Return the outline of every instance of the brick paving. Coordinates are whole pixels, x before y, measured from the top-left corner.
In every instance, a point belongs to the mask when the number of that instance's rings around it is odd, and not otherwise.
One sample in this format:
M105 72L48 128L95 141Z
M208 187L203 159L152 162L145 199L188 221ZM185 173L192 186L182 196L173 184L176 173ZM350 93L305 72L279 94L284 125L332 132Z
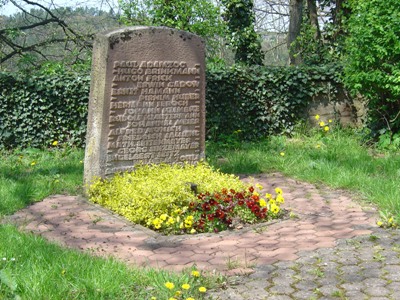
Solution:
M284 207L290 210L297 217L247 227L218 234L207 234L180 236L163 236L141 226L133 224L97 205L92 204L80 197L56 195L34 204L9 217L9 221L18 224L21 229L35 233L62 245L101 256L112 256L131 265L157 267L177 271L196 265L199 269L218 272L227 275L228 285L226 289L208 292L212 299L396 299L400 299L400 235L398 231L387 231L375 227L376 212L372 207L361 206L347 193L286 178L278 173L242 178L246 182L259 183L264 186L263 193L272 191L277 186L283 190L285 201Z

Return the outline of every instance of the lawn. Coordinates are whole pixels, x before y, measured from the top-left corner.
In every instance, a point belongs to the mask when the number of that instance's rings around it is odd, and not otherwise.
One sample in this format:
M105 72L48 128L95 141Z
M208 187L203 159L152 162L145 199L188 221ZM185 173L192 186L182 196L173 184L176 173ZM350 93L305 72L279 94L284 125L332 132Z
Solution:
M235 141L227 143L207 143L207 159L210 164L228 173L243 174L277 171L294 178L332 187L350 190L362 200L374 204L388 216L392 215L398 220L400 216L400 184L398 180L400 173L400 152L381 152L365 145L360 134L353 130L334 130L323 132L314 129L296 134L292 137L276 136L256 142L242 143ZM190 270L179 273L169 273L165 271L143 268L133 268L111 259L96 258L84 253L64 249L31 234L22 233L12 226L4 224L0 226L0 299L12 299L18 296L24 299L150 299L154 296L158 299L168 299L172 292L165 286L165 282L172 282L178 287L188 283L193 289L193 295L197 300L200 296L193 287L204 286L208 288L218 286L219 278L208 276L193 277ZM74 195L82 193L83 169L83 150L65 147L61 145L45 151L36 149L16 150L11 152L1 151L0 172L0 219L34 202L39 201L52 194L67 194Z

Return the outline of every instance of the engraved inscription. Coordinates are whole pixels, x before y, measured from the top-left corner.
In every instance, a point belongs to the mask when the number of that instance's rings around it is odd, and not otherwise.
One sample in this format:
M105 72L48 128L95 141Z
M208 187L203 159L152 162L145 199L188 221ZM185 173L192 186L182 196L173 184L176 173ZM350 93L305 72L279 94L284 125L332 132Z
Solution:
M201 121L199 101L200 97L200 65L196 64L192 66L185 61L169 61L156 60L152 61L113 61L113 68L112 86L110 98L110 108L107 159L106 173L122 172L139 163L157 163L196 162L200 160L200 138L201 134L199 129Z

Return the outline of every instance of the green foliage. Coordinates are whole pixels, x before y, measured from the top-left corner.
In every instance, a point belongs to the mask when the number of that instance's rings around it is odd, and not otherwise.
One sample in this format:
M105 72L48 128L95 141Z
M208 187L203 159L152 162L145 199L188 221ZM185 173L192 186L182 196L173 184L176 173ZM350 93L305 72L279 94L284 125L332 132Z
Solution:
M254 27L255 19L254 10L253 12L254 5L253 0L223 0L222 2L226 9L224 13L224 17L230 32L231 38L231 44L235 50L235 63L243 63L249 65L262 65L264 55L261 49L261 41L260 36L256 33Z
M390 131L397 133L400 129L400 118L399 114L400 108L400 6L399 0L392 0L384 1L374 0L356 1L349 1L349 8L353 11L346 23L348 34L345 46L346 53L344 63L344 81L349 90L355 94L359 93L368 100L371 127L374 132L385 128Z
M207 56L211 59L216 56L220 43L219 38L225 35L226 28L220 16L220 9L213 1L207 0L180 0L176 1L156 0L145 0L139 1L121 0L119 1L122 12L120 19L123 24L130 25L163 26L174 28L191 32L196 34L202 37L206 40Z
M234 141L243 140L253 140L265 136L278 133L292 133L295 124L302 116L301 112L312 98L319 93L329 93L328 89L324 88L324 83L331 82L334 88L340 85L337 68L333 66L313 67L250 67L234 66L230 68L223 68L207 73L206 110L207 139L222 141L232 145L238 144ZM232 139L235 143L231 143Z
M206 164L202 163L195 166L188 164L182 166L178 165L147 165L137 166L135 172L129 173L117 174L110 179L103 180L99 179L90 186L88 192L90 200L108 208L122 215L132 222L140 224L146 225L154 219L164 214L172 215L175 210L189 205L190 202L196 199L195 194L191 188L191 185L195 184L199 193L208 191L213 192L227 187L239 190L245 188L244 184L235 176L222 173L213 169Z
M0 73L0 147L8 149L18 147L46 147L56 140L63 143L68 143L79 146L83 146L86 132L87 112L90 76L75 73L57 72L51 71L50 74L39 73L31 75L16 75Z
M230 68L220 67L207 70L206 113L207 139L222 141L226 145L234 147L242 140L250 140L276 133L291 133L296 121L302 117L301 111L314 96L320 93L336 93L335 87L341 84L338 78L338 68L334 66L312 67L246 67L237 65ZM87 115L87 107L90 85L90 76L67 72L58 64L46 64L41 73L30 75L16 75L0 73L0 103L0 148L31 147L49 147L54 140L64 144L68 143L75 146L83 146L85 142ZM332 89L323 88L325 83L331 83Z

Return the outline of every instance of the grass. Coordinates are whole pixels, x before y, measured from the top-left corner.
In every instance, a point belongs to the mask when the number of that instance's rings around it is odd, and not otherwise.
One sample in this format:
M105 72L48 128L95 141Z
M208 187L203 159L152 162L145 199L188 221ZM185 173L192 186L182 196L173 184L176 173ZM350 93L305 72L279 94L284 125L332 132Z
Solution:
M189 270L179 273L175 273L147 268L132 268L113 259L106 259L93 257L88 254L66 249L48 242L41 238L30 234L20 232L13 226L4 223L0 228L0 299L63 299L150 299L154 296L158 299L169 299L185 283L189 283L191 288L184 293L198 299L203 299L198 290L199 286L211 287L218 281L217 277L208 276L192 277ZM0 173L0 222L3 215L8 215L32 203L39 201L52 194L78 194L82 192L83 172L83 149L53 149L46 151L34 149L1 152ZM169 290L163 285L168 281L173 282L175 286L174 290Z
M332 130L326 134L313 130L307 134L299 134L292 137L277 136L255 143L244 143L235 148L226 147L222 149L218 144L208 144L209 162L224 172L249 174L278 171L288 176L317 184L324 184L334 188L346 189L357 194L363 199L378 206L381 210L392 214L400 218L400 183L398 179L400 175L400 153L396 152L380 153L362 144L361 137L354 130Z
M198 280L190 275L190 271L179 273L170 273L160 270L129 267L112 259L105 259L93 257L87 254L59 247L31 234L22 233L10 225L0 225L0 299L13 299L19 296L24 299L149 299L153 296L159 299L167 299L184 283L188 283L193 287L189 290L197 300L200 296L195 287L200 285L211 287L218 284L218 278L201 276ZM400 184L398 180L400 173L400 154L395 152L379 153L363 145L361 138L352 130L332 130L326 134L312 129L290 137L277 136L254 143L235 143L235 147L229 147L216 143L207 143L207 160L213 165L228 173L243 174L278 171L288 176L318 184L325 184L334 188L343 188L358 194L381 209L400 217ZM82 193L83 151L79 149L52 149L46 151L31 149L0 153L0 218L53 194L78 194ZM168 281L175 283L175 291L169 291L164 285Z
M41 151L37 149L29 149L1 153L0 172L0 216L6 214L10 214L36 201L39 201L52 194L65 194L75 195L81 192L83 176L83 150L79 149L52 149L48 151Z

